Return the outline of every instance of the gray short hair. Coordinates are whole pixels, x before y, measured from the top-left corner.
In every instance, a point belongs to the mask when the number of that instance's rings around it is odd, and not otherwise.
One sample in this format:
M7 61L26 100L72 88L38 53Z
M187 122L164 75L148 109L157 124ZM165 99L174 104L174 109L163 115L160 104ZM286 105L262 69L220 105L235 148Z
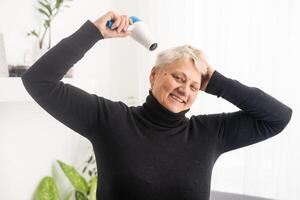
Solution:
M163 51L158 54L156 59L155 66L159 67L163 66L167 64L170 64L179 59L183 59L186 58L190 59L194 62L195 66L201 74L202 75L206 75L208 66L209 66L203 52L189 45L184 45L182 46L174 47Z

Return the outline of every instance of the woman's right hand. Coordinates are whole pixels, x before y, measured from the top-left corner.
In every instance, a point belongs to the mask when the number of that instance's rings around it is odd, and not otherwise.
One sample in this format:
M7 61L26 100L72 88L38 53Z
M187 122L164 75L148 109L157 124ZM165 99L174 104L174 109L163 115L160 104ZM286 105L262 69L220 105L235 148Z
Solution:
M132 32L127 30L129 25L133 24L131 19L128 16L124 15L118 15L115 13L111 11L109 11L104 15L99 18L95 21L94 22L95 25L99 30L104 38L124 37L128 36L128 35ZM106 25L109 20L112 20L113 22L112 28L111 29L108 27Z

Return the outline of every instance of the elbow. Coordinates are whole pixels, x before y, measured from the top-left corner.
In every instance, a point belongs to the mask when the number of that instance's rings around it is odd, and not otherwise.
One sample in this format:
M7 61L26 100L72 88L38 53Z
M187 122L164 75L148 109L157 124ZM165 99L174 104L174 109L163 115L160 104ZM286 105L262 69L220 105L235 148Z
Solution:
M29 70L25 71L21 76L21 79L24 86L27 91L28 89L28 87L27 86L29 82L29 77L28 79L27 72Z
M25 89L33 99L37 99L36 98L48 93L50 93L55 87L57 83L52 81L46 80L43 76L39 77L39 74L35 72L37 71L32 70L33 68L31 67L21 75L21 79L24 87Z
M286 127L290 121L292 116L293 110L289 107L288 106L286 110L282 115L280 121L280 123L278 123L277 130L276 132L279 133L283 131Z
M31 82L31 80L28 75L28 70L26 71L21 75L21 79L24 86L27 91L29 92L31 87L30 88Z
M289 107L288 106L287 111L285 114L283 121L284 127L282 128L285 128L290 121L292 116L293 110Z
M22 74L21 77L22 82L25 89L29 94L32 97L38 96L41 92L40 90L42 89L39 83L36 81L35 80L31 74L30 69L30 68Z
M22 77L20 77L23 83L23 85L27 84L33 79L31 78L30 77L30 73L31 75L30 70L31 72L31 67L25 71L21 76Z

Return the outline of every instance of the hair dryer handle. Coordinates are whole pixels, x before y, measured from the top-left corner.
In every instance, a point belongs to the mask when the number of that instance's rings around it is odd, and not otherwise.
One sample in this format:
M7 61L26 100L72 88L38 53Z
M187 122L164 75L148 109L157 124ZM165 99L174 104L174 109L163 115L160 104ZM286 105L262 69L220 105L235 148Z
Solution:
M113 20L109 20L108 22L107 20L106 26L111 29L114 22ZM131 19L133 23L140 21L141 21L138 17L134 16L131 16L130 19Z

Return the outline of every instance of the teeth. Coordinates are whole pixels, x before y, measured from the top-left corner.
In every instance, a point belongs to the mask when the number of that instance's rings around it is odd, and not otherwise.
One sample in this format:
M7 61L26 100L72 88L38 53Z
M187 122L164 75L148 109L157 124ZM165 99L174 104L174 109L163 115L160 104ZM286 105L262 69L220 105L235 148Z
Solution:
M181 103L185 102L184 101L178 97L172 94L171 93L171 97L177 101Z

